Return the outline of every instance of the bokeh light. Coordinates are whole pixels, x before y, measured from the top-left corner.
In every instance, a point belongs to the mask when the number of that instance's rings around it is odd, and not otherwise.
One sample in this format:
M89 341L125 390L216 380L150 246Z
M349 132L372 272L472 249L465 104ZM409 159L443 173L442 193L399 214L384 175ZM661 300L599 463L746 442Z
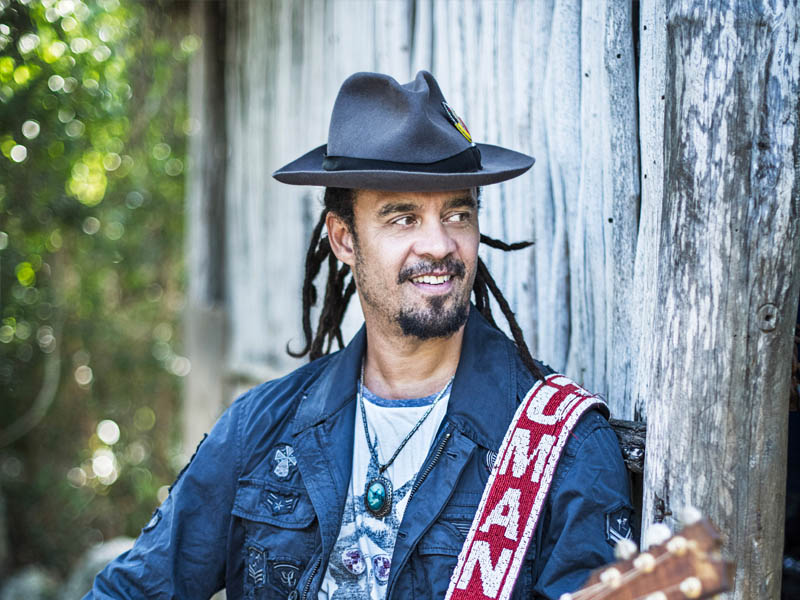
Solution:
M23 162L27 158L28 152L26 147L22 145L18 144L12 147L10 151L10 156L13 161L19 163Z
M171 149L169 145L165 143L159 143L154 146L152 151L153 157L159 160L163 160L167 159L170 155Z
M97 233L100 229L101 223L96 217L90 216L84 220L82 228L83 232L89 235L93 235Z
M68 471L66 476L68 481L72 486L76 487L80 487L85 486L88 480L88 477L85 471L80 467L73 467Z
M55 92L59 91L63 88L64 84L64 78L56 74L51 76L48 80L48 86L51 91Z
M40 126L38 122L34 120L26 120L23 124L21 128L23 135L28 139L35 139L39 135L40 131Z
M118 478L120 473L118 463L115 455L113 451L107 448L99 448L94 452L91 464L92 473L99 481L103 485L108 486L113 484Z
M135 411L134 418L134 426L141 431L148 431L154 427L156 420L155 412L149 406L142 406Z
M80 365L75 369L74 374L74 378L78 385L84 387L88 386L92 383L93 379L93 374L92 370L89 366L85 365Z
M146 443L140 440L138 440L131 443L128 447L126 453L127 461L132 465L139 465L150 456L150 450Z
M97 434L101 441L110 446L116 444L120 438L120 429L116 422L110 419L106 419L97 424Z

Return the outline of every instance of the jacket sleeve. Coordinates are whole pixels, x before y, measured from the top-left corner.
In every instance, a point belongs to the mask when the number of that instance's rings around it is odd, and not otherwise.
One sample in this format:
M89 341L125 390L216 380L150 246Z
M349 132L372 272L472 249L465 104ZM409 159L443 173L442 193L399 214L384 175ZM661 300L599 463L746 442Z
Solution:
M114 560L97 575L93 588L83 599L124 599L157 598L200 599L209 597L224 586L229 527L240 463L239 440L237 426L237 402L223 415L197 449L195 454L174 483L166 500L156 510L131 549Z
M600 413L593 410L584 416L575 428L560 460L538 532L537 539L539 551L535 566L537 578L534 588L534 597L556 600L564 593L576 591L585 581L593 569L613 561L614 547L618 539L633 536L628 475L624 465L618 441L614 432Z

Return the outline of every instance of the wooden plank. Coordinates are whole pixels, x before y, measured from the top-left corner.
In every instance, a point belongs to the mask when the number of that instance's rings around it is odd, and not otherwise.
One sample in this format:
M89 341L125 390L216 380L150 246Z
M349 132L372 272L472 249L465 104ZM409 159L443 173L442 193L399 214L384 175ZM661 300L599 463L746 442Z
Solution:
M541 0L532 4L525 20L520 19L519 28L525 28L520 36L520 45L530 44L531 54L528 61L520 61L517 70L530 69L531 77L528 92L529 101L526 109L529 116L531 153L537 159L531 173L529 197L531 201L535 243L534 256L530 269L531 285L529 291L531 306L528 335L533 337L532 353L557 369L565 365L569 326L569 313L566 292L566 245L554 243L558 237L555 225L556 208L551 177L551 169L544 93L550 47L553 0Z
M633 285L631 321L631 355L638 358L632 362L632 391L627 403L633 409L633 418L646 420L647 399L658 395L660 389L648 387L652 377L653 363L645 358L653 341L651 328L659 305L657 294L658 266L658 233L661 228L664 174L664 130L667 34L666 17L666 6L661 0L644 0L640 6L639 38L640 42L639 81L639 124L641 151L641 188L642 192Z
M621 419L635 419L631 394L632 373L634 356L630 342L631 338L632 303L635 254L639 223L640 184L636 88L635 57L631 3L623 0L611 0L606 5L603 44L603 104L604 108L602 156L604 161L602 226L603 230L605 297L601 299L605 304L605 390L612 414Z
M576 64L580 98L580 108L577 116L580 130L580 149L578 155L580 162L577 197L567 199L569 220L570 293L571 331L567 370L589 389L607 394L608 384L605 377L606 351L606 297L608 293L605 278L605 252L603 230L604 187L603 182L606 163L603 131L608 105L606 84L603 73L605 26L606 1L582 4L580 12L580 26L576 33L580 36L580 61Z
M219 415L228 391L225 385L225 364L218 359L225 351L226 320L225 309L225 274L227 258L225 251L225 199L226 147L225 128L218 126L225 121L225 98L223 86L210 84L224 79L224 55L217 50L225 45L225 8L221 2L192 3L190 10L191 31L202 40L201 48L191 61L189 104L191 127L188 146L190 171L187 179L186 202L186 266L188 285L184 318L186 352L193 366L185 380L184 403L192 409L183 411L182 440L184 454L188 457Z
M777 599L780 593L791 345L800 288L796 270L800 256L797 193L798 92L800 81L797 2L756 2L746 6L714 5L686 0L667 4L666 99L662 220L657 236L657 317L649 326L650 344L640 348L640 360L653 363L647 383L648 442L646 447L644 522L664 517L672 525L676 508L692 503L712 518L726 535L725 550L738 566L733 598Z
M580 381L584 368L569 359L573 336L570 330L577 328L573 308L576 290L571 277L583 266L574 261L574 256L570 251L570 232L575 228L575 200L578 196L580 177L580 106L580 3L575 0L556 0L554 4L547 64L545 72L543 106L548 147L550 174L553 202L553 219L550 226L553 230L552 266L546 282L553 287L548 305L552 312L541 314L540 323L546 315L557 320L561 309L568 312L568 321L555 321L561 326L549 332L542 332L542 338L551 340L554 366L557 370L564 370Z

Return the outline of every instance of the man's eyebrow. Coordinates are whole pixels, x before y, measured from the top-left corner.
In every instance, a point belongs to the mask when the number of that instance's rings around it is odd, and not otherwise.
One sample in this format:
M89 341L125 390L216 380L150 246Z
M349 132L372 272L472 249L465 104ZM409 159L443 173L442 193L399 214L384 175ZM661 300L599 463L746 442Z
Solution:
M398 202L396 203L389 203L380 208L378 215L381 218L397 213L404 212L410 212L419 209L420 205L409 202Z
M448 200L445 204L444 209L449 210L456 208L468 208L477 209L477 203L474 197L470 196L462 196L460 197L452 198Z

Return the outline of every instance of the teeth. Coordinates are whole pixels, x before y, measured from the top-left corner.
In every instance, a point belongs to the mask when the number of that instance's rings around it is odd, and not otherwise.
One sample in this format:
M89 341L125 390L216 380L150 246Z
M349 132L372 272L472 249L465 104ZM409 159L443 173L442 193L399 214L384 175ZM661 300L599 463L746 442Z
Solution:
M436 285L444 283L451 279L450 275L435 276L429 275L425 275L421 276L412 278L413 283L420 283L431 284Z

